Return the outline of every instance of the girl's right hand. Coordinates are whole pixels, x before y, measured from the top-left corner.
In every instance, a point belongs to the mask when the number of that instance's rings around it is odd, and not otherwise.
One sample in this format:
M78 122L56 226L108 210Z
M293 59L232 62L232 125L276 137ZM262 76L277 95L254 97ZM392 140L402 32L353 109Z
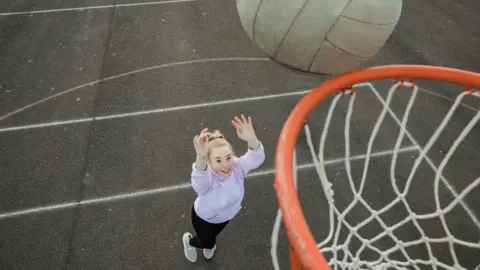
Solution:
M197 157L206 158L208 153L208 140L207 136L211 134L212 133L208 132L208 128L204 128L200 133L200 134L195 136L193 140L194 147L197 155Z

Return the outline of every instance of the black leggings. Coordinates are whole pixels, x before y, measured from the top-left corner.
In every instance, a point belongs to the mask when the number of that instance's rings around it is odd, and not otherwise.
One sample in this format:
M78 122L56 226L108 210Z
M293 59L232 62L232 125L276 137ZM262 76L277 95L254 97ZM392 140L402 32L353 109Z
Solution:
M227 221L223 223L217 224L207 222L198 216L192 206L191 215L192 224L197 235L190 239L190 245L197 248L204 249L210 249L214 247L216 243L216 238L218 234L222 231L229 222Z

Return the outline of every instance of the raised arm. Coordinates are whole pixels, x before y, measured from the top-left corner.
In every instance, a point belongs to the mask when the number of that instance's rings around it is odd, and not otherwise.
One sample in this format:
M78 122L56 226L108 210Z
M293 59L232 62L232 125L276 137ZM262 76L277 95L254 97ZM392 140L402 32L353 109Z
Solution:
M198 163L196 162L192 164L191 181L193 189L194 189L197 194L202 195L206 194L210 189L212 185L212 182L211 175L208 170L204 169L198 169L196 164ZM206 169L206 164L205 167Z
M262 165L265 159L265 153L263 145L260 141L256 140L256 142L254 143L248 143L248 149L246 153L242 156L239 159L239 163L243 171L244 175L248 174L250 171L255 169L259 167Z
M245 175L250 171L259 167L264 162L265 158L265 154L263 145L258 139L255 133L252 123L251 117L246 118L242 113L240 120L237 116L232 120L232 124L236 129L237 134L239 138L247 142L248 146L248 150L246 154L240 157L238 161Z
M208 142L207 137L210 133L207 132L207 127L200 132L200 135L196 135L193 141L196 153L196 161L192 164L192 168L191 179L193 189L199 194L205 194L211 188L212 182L211 176L207 169L208 149Z

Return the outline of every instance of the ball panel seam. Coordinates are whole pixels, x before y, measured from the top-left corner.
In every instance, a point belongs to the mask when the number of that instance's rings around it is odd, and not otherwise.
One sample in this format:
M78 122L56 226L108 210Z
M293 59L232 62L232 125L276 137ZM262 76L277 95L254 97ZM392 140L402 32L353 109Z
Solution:
M280 42L280 43L276 51L275 50L274 58L276 58L284 43L285 39L288 35L294 24L297 19L303 11L305 8L305 7L309 1L310 0L305 0L301 9L300 12L298 12L292 21L287 31Z
M259 12L264 0L260 0L260 2L257 8L253 22L252 29L252 40L255 44L256 43L255 30L256 23L258 15Z
M318 47L315 54L314 55L311 62L310 63L308 70L311 70L317 56L320 50L323 45L323 41ZM340 14L344 14L343 13L346 9L352 2L352 0L350 0L344 7L340 13ZM328 34L331 31L338 21L338 17L337 20L332 24L330 28L327 32Z
M381 26L385 26L394 25L398 22L396 21L388 23L372 23L364 21L363 21L349 17L345 15L340 15L340 17L359 23L361 23L366 25Z

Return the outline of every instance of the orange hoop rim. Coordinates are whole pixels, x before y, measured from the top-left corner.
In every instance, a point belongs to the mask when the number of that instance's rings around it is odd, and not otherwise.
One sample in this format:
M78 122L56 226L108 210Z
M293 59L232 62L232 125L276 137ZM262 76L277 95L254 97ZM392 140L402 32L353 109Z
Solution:
M333 78L316 87L299 101L289 115L282 128L277 145L275 157L275 168L274 187L281 210L282 218L286 228L290 246L296 254L291 254L291 265L297 270L297 262L307 269L330 270L328 263L322 253L318 250L316 242L308 226L299 201L294 182L293 155L298 136L308 115L317 105L336 92L349 88L354 85L364 82L386 79L390 79L413 82L415 79L434 80L453 83L466 86L466 90L480 89L480 73L458 69L439 66L421 65L386 65L356 70Z

